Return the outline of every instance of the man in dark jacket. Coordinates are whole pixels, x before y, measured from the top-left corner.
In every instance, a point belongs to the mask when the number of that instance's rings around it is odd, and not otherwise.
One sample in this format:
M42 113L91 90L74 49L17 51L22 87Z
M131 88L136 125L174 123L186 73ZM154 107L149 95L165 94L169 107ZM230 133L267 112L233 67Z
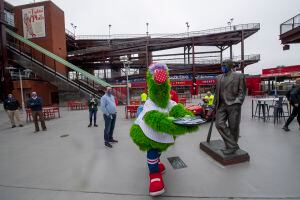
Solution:
M11 122L12 128L16 127L15 122L15 118L16 120L16 121L19 125L21 127L23 126L20 120L19 113L20 104L19 104L18 100L15 99L12 94L9 94L7 98L4 101L4 108L8 115Z
M35 132L36 134L39 130L38 119L38 116L41 122L41 126L43 131L46 131L47 129L45 123L43 114L42 109L42 101L40 97L38 97L36 92L32 92L32 96L31 97L28 101L27 104L30 109L31 109L34 123L35 123Z
M297 78L296 81L296 86L294 86L291 90L290 89L286 95L287 99L289 100L290 104L293 108L291 115L290 115L285 124L283 127L283 130L287 131L291 131L290 130L288 127L291 122L292 122L295 117L297 117L298 125L299 123L299 129L300 127L300 91L300 78Z
M88 101L89 113L89 120L90 122L88 126L89 127L93 126L92 125L92 119L94 116L94 127L98 127L98 125L96 123L97 116L98 106L98 101L93 94Z

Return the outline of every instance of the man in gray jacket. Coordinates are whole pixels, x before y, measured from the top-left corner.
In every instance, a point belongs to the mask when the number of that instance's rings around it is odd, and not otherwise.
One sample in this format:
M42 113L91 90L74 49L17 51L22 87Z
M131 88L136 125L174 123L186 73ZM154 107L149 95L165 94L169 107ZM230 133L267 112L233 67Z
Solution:
M230 71L233 66L232 61L226 61L221 68L223 73L217 77L216 93L215 95L214 104L216 108L216 127L218 131L223 139L226 148L221 151L226 155L235 153L235 151L239 149L238 143L239 133L239 128L241 117L241 107L243 103L245 97L246 89L246 85L245 80L243 74Z
M105 95L102 96L101 101L101 107L100 105L101 110L103 113L103 115L105 123L104 136L105 146L112 148L112 146L109 142L113 142L117 143L118 141L114 139L113 138L113 133L115 125L116 119L116 112L117 114L115 99L112 93L112 89L111 87L107 87Z

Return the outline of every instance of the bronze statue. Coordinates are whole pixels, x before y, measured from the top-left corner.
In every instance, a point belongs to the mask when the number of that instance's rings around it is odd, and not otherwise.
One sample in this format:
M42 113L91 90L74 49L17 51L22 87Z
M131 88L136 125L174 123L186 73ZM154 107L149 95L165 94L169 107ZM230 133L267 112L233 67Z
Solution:
M234 66L232 61L225 61L221 67L223 74L217 76L216 94L215 95L214 103L216 110L216 119L215 124L218 131L223 139L225 145L225 149L221 149L224 155L234 154L239 148L238 144L240 119L241 119L241 107L243 103L245 97L246 89L246 85L244 75L240 73L235 72L231 71Z

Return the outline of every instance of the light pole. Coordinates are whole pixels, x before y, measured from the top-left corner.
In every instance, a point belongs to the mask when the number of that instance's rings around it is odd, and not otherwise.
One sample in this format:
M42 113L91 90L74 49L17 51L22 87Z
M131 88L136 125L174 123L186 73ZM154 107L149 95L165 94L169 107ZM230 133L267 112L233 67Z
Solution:
M110 24L108 25L109 29L109 38L108 43L109 41L109 47L110 45L110 41L111 29L112 25Z
M149 23L147 21L146 25L147 29L146 33L147 37L149 34L148 29Z
M19 68L18 70L20 85L21 99L22 109L23 113L25 111L24 96L23 91L23 87L22 78L21 71ZM17 69L14 67L8 67L5 69L12 70ZM28 73L32 71L33 70L27 69L22 71L27 72L28 72Z
M227 23L230 27L230 31L231 30L231 26L234 19L235 18L231 18Z
M126 56L120 56L120 60L123 64L123 65L126 70L125 72L126 76L126 80L127 94L127 105L131 104L130 103L129 83L129 79L128 77L129 73L130 65L132 62L128 60L128 57Z
M187 35L189 38L189 26L190 28L189 22L186 22L187 30Z
M275 72L272 68L271 72L274 77L275 81L274 86L274 96L277 97L277 75L275 74L274 76L274 72Z
M73 29L74 38L76 38L75 29L76 31L77 26L73 23L71 23L71 25Z
M275 87L274 94L276 98L277 96L277 75L275 75Z
M275 89L276 93L275 96L277 97L278 92L277 87L277 76L281 77L279 76L281 76L282 69L280 65L278 68L277 66L278 72L275 77L275 84L276 82ZM280 82L280 81L279 80L279 82Z

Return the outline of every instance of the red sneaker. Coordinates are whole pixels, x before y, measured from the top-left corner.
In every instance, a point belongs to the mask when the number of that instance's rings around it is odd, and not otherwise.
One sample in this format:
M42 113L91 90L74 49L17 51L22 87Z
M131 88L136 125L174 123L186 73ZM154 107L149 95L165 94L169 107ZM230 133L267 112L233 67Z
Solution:
M165 173L165 169L166 169L163 163L159 162L158 167L159 167L159 171L161 174Z
M161 173L151 173L153 174L149 174L150 183L149 184L149 192L150 196L158 196L164 193L165 192L164 187L163 179L162 178Z

